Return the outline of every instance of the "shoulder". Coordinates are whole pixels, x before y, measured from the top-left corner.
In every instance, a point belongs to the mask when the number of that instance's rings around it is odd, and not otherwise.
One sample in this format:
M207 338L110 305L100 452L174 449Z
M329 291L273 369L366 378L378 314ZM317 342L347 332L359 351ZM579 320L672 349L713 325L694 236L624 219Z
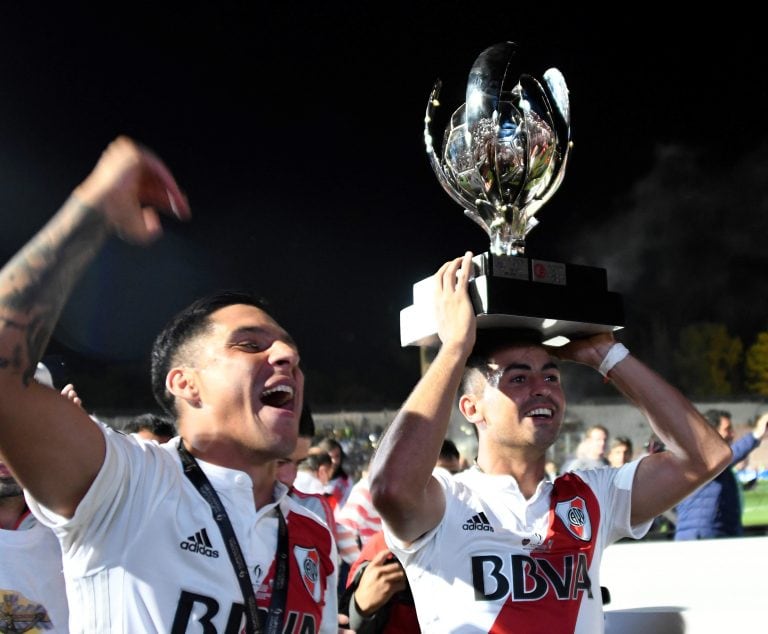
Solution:
M299 500L293 497L293 493L286 496L283 509L286 511L286 519L288 523L297 527L301 526L314 533L331 534L331 529L323 518L316 512L310 509Z
M383 531L379 531L370 538L363 547L360 553L359 558L360 561L366 561L371 559L379 552L388 548Z
M557 490L562 491L569 489L576 491L578 489L589 489L600 498L619 490L628 492L632 490L636 469L641 460L637 459L618 468L607 466L592 468L576 469L565 472L555 478L554 482Z
M306 493L292 488L289 493L289 497L293 498L298 504L305 508L310 510L321 518L325 523L330 523L333 517L333 513L324 495L315 493Z

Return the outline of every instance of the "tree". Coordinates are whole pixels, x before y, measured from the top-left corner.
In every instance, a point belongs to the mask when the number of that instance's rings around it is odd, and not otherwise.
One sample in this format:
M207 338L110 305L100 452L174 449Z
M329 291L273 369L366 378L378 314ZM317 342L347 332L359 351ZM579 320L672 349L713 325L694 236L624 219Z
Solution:
M755 394L763 396L768 396L768 332L763 331L758 334L756 340L748 349L745 356L745 366L746 384L748 389Z
M674 355L679 384L688 395L695 397L716 397L729 396L739 389L739 368L743 353L743 345L739 337L732 337L723 324L705 322L688 325L681 330L678 349Z

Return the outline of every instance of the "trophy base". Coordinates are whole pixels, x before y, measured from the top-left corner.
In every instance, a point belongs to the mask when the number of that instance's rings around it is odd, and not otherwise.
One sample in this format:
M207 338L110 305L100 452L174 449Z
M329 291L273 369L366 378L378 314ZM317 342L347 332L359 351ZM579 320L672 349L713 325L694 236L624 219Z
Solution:
M562 345L571 340L603 332L613 332L624 327L623 301L621 295L607 291L607 277L605 269L533 259L521 256L497 256L486 252L474 257L474 273L469 285L470 295L476 312L478 328L516 328L533 329L541 332L543 341L549 345ZM434 277L429 277L413 285L414 304L400 311L401 346L439 347L433 301Z

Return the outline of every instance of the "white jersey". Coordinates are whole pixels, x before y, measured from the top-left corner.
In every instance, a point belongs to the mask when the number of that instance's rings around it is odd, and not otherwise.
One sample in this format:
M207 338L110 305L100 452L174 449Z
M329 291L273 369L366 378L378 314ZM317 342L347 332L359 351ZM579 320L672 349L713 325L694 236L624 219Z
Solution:
M23 522L17 530L0 530L0 632L15 632L64 634L68 632L68 611L64 577L62 571L62 556L58 540L51 530L38 522L30 515L28 521Z
M422 632L581 634L595 634L604 630L599 573L602 550L621 537L643 537L651 523L630 527L630 496L636 461L618 469L606 468L566 474L553 481L543 480L529 501L523 497L513 476L488 476L475 467L451 477L439 469L433 474L445 491L446 509L440 525L408 546L395 539L385 525L386 540L405 568L412 590Z
M210 507L183 472L177 449L179 438L161 445L102 427L107 443L105 462L94 483L69 521L29 500L32 511L53 528L60 540L71 606L70 627L73 633L143 634L155 632L172 633L240 634L245 626L242 591ZM329 529L316 516L291 500L284 485L276 483L273 503L255 510L251 480L247 473L197 461L224 504L245 559L260 611L269 609L278 529L277 503L286 519L289 541L288 589L283 633L337 632L337 579L335 546Z

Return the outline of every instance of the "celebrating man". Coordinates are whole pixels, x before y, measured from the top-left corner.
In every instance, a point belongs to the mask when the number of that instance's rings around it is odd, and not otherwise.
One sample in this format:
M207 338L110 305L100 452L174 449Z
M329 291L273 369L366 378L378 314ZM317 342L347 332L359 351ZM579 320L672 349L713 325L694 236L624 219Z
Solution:
M231 633L263 631L336 632L336 568L330 554L333 538L325 524L291 500L284 485L275 481L276 459L286 457L294 450L304 382L297 347L286 331L248 294L220 293L201 299L179 313L155 340L152 362L154 395L177 421L179 437L162 445L95 424L84 411L59 394L31 380L64 303L76 280L111 233L137 243L147 243L161 235L159 210L187 220L190 210L171 173L155 155L123 136L109 146L94 169L50 222L0 271L0 453L27 492L32 512L55 531L62 547L70 605L71 632L186 632Z
M730 448L681 394L635 358L608 333L573 342L562 348L548 349L528 333L492 329L476 332L476 317L468 292L472 253L444 264L436 275L436 307L441 348L382 439L371 466L371 493L384 522L386 539L408 574L422 632L600 632L603 627L599 569L603 549L622 537L642 537L654 517L715 476L730 462ZM566 409L556 356L596 368L645 413L651 426L669 449L616 469L608 467L567 473L550 482L545 476L546 452L558 436ZM478 428L477 465L452 477L434 468L458 389L460 412Z

